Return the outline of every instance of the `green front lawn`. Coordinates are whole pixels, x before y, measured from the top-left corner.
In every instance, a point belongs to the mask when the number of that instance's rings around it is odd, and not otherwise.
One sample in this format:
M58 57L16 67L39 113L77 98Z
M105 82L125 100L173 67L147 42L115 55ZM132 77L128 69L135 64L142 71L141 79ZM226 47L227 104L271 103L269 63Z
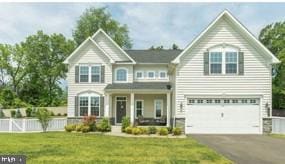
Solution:
M281 138L285 139L285 134L270 134L270 136L277 138Z
M108 136L92 134L71 133L61 132L55 132L53 133L7 134L0 134L0 154L22 154L27 155L28 163L69 163L132 163L211 163L231 163L230 161L205 146L199 144L193 139L189 137L184 139L151 138L128 138Z

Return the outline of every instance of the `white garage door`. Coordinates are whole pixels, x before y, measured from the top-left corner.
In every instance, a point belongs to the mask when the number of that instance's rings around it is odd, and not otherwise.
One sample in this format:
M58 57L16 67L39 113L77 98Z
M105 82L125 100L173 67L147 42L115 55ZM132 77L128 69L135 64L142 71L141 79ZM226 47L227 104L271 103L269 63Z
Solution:
M260 112L259 99L223 99L219 98L213 99L199 99L187 98L186 119L186 124L185 129L186 133L223 134L260 134Z

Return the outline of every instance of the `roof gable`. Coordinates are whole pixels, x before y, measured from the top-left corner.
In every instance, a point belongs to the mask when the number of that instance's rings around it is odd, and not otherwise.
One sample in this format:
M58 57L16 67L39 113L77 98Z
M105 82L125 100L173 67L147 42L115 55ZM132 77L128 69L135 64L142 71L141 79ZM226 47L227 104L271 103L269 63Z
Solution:
M211 22L209 26L197 37L177 56L173 61L172 59L172 63L178 63L180 62L180 58L189 50L197 44L204 35L209 31L224 17L225 17L236 27L248 37L252 43L254 43L258 48L259 46L260 50L264 52L264 54L271 58L271 63L280 63L280 61L263 45L260 41L256 39L256 37L245 28L231 13L226 10L219 14L218 16L215 20Z
M105 55L109 58L111 63L114 63L114 60L99 46L92 38L88 37L85 41L80 44L81 45L77 47L72 53L72 54L67 57L63 63L66 64L70 63L70 59L71 61L77 53L87 45L87 43L92 43L92 45L93 45L97 48Z
M126 57L126 59L130 60L133 63L135 63L135 60L132 59L118 44L111 38L109 36L104 30L100 29L95 33L93 34L92 39L96 41L97 41L97 42L102 49L104 49L103 45L100 42L99 44L97 38L101 37L105 37L102 39L105 39L111 43L115 49ZM106 49L105 51L108 51L109 55L112 56L111 53L115 54L117 54L111 51ZM117 62L116 59L115 61Z

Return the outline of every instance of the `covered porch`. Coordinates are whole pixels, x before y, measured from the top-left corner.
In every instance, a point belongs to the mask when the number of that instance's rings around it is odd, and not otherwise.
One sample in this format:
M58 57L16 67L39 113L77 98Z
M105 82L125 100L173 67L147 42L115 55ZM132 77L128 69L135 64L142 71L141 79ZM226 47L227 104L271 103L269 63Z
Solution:
M167 83L143 84L131 83L126 83L124 84L109 84L105 89L105 101L104 116L111 118L114 125L121 125L123 117L129 117L132 125L145 126L143 125L164 126L171 126L171 86Z

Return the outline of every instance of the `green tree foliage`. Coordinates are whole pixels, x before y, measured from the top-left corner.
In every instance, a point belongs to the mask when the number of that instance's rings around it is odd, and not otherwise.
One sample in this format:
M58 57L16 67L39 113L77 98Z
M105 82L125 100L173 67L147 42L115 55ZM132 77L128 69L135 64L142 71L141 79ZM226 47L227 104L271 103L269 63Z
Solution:
M33 105L38 104L42 106L49 106L58 105L58 100L62 95L63 91L59 86L60 80L65 78L67 70L66 65L63 64L63 62L72 52L75 48L75 43L72 41L67 39L61 34L56 34L48 35L43 33L43 31L38 31L37 34L29 36L25 41L21 43L22 46L27 56L26 57L29 62L26 68L28 75L24 80L24 86L21 95L23 99Z
M160 46L156 46L158 47L152 46L148 49L150 50L163 50L164 48L162 45Z
M46 132L50 121L51 119L51 112L49 111L45 108L39 108L37 111L36 116L42 127L43 132Z
M179 48L179 46L178 45L174 43L172 46L173 51L174 50L178 50Z
M91 36L100 28L104 30L118 45L124 48L128 49L132 47L131 41L128 35L128 29L127 25L121 25L120 23L113 19L110 13L106 11L106 8L96 8L92 7L88 9L80 16L75 29L73 32L73 35L74 39L77 44L77 45L81 44L84 40L90 36Z
M279 64L274 66L273 73L274 71L273 84L273 108L278 109L282 108L285 109L285 22L278 22L266 26L266 27L262 29L259 36L259 40L274 54L276 55L276 57L282 62Z

